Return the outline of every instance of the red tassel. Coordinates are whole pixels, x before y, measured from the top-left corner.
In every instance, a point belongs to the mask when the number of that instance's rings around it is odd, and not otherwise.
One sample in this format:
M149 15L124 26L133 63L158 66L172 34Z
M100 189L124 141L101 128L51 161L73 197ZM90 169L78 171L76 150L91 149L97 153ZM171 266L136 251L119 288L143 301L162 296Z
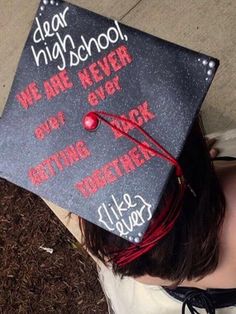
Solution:
M133 121L120 116L102 111L94 111L96 112L91 112L86 115L90 118L96 119L93 124L97 126L99 121L101 121L122 134L133 142L150 151L160 158L165 160L174 166L176 175L178 181L179 191L176 198L174 194L167 200L164 208L159 215L153 218L141 242L137 244L131 244L128 248L114 254L111 260L121 267L126 265L144 254L153 248L158 242L161 239L172 230L179 215L182 205L186 186L181 167L177 160L160 144L147 133L146 131ZM158 151L148 146L147 146L135 138L109 122L102 116L105 116L126 122L131 124L135 127L155 146L160 150ZM90 127L89 131L92 131Z

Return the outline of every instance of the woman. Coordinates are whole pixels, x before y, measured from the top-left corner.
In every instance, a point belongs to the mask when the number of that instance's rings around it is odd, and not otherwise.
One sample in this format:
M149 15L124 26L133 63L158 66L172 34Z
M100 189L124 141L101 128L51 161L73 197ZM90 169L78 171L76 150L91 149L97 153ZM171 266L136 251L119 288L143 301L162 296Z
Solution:
M116 314L135 313L179 313L181 306L183 313L188 306L191 313L201 313L196 311L196 308L203 308L209 313L215 313L215 309L225 308L226 313L236 313L236 260L236 161L230 159L212 162L199 123L196 122L189 136L179 161L189 188L186 190L180 214L171 231L146 253L132 261L121 265L119 259L129 247L130 243L86 221L81 220L81 227L83 231L85 244L88 250L111 268L116 276L106 271L103 265L100 274L103 278L105 291L108 292ZM178 194L174 174L170 179L161 203L160 211L172 194ZM154 306L150 301L144 302L143 298L152 295L156 302ZM130 297L131 289L135 290L133 301ZM143 290L139 296L138 289ZM135 280L127 278L132 276ZM145 308L141 308L145 303Z

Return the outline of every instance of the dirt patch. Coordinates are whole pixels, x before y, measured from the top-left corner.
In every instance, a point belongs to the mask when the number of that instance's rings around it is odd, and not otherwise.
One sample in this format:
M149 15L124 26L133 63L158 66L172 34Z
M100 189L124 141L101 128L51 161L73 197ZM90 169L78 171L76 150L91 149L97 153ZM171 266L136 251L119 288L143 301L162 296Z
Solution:
M75 239L66 229L43 201L35 195L4 180L0 179L0 313L65 313L104 313L108 313L105 299L98 281L95 264L83 249L79 247ZM54 250L52 254L40 249L40 245Z

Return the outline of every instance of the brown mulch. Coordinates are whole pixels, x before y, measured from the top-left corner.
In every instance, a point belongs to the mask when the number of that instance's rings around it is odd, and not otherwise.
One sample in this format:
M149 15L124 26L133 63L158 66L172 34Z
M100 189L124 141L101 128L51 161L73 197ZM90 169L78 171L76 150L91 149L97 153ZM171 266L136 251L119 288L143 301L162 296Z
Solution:
M0 313L9 314L14 313L68 313L72 314L77 313L107 313L106 301L97 278L96 268L94 263L84 250L80 248L75 239L61 223L44 202L37 196L4 180L0 179ZM40 245L53 249L52 255L40 249Z

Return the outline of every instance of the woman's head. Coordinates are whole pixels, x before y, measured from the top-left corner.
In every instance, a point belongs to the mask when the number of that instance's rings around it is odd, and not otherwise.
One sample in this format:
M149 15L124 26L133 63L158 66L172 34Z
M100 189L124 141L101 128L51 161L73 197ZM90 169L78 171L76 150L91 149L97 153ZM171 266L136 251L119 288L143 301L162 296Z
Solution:
M84 238L85 245L89 251L103 261L111 260L113 271L117 274L135 277L146 275L157 277L177 283L179 283L185 279L190 280L202 277L214 271L217 265L219 257L219 247L218 234L223 220L225 207L223 195L211 162L206 144L198 122L196 122L188 138L180 158L179 162L183 170L185 179L194 191L193 194L190 188L186 190L182 207L178 218L172 230L163 238L149 251L127 265L120 267L113 260L114 252L118 252L123 250L130 246L129 242L95 225L84 220L80 220ZM162 208L170 196L177 192L177 186L174 173L169 181L157 212L161 212Z

